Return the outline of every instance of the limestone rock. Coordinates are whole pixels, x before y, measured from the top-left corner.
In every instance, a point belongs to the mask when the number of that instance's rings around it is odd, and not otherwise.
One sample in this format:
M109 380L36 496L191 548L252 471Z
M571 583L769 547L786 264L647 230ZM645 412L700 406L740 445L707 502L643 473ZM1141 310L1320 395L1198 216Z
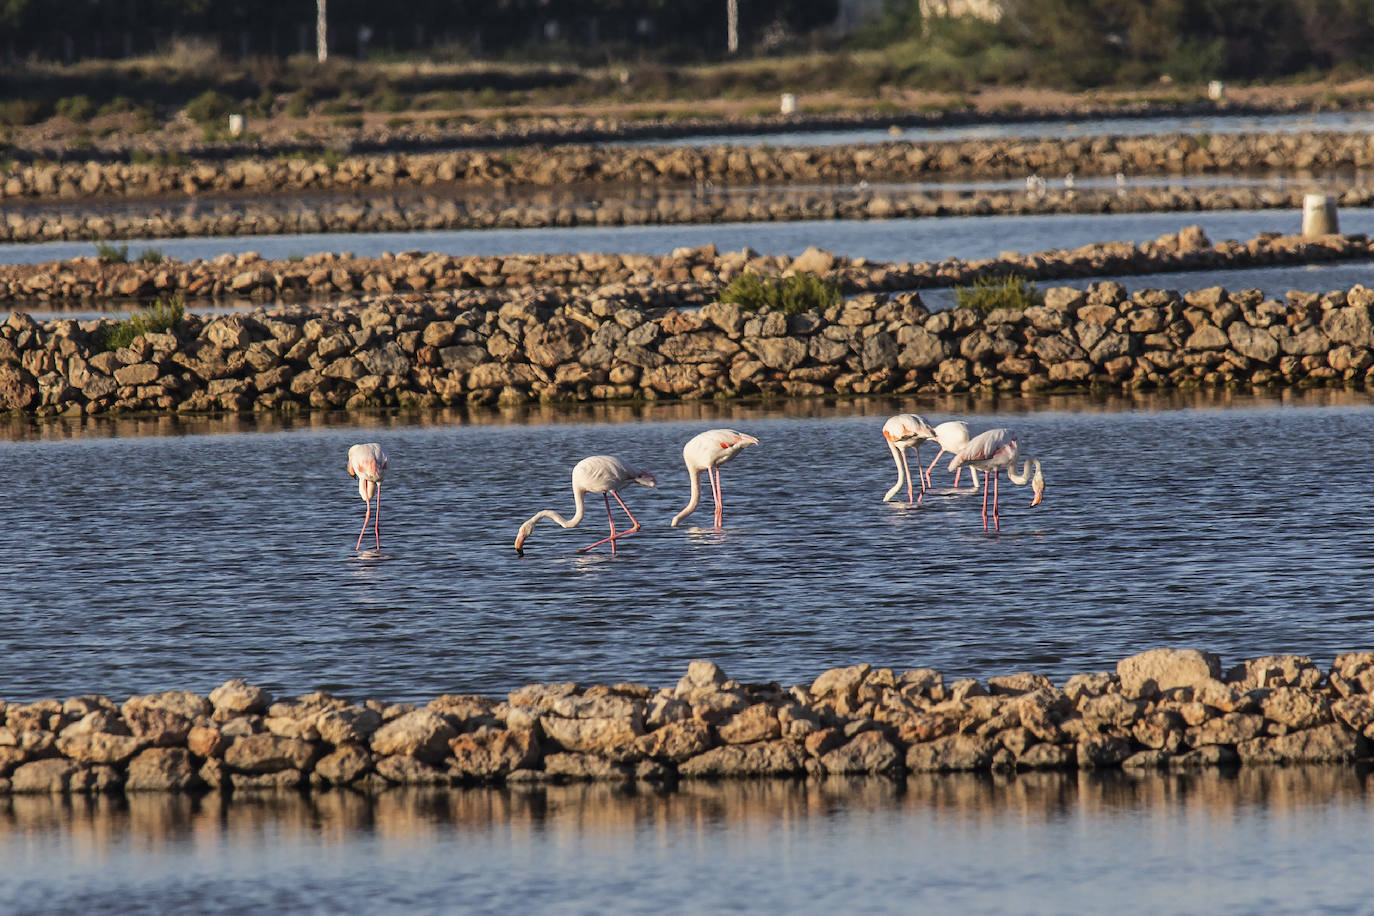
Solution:
M151 747L141 752L129 762L125 788L130 791L176 791L192 789L201 785L201 778L187 749L174 747Z
M428 710L417 710L405 714L383 725L372 735L370 743L373 751L380 756L400 755L413 757L428 762L438 762L448 753L448 742L457 735L456 730L442 717Z
M1161 648L1148 650L1120 661L1116 668L1122 684L1122 691L1128 698L1150 698L1160 691L1177 687L1192 686L1205 680L1218 678L1220 674L1220 663L1217 656L1197 650Z

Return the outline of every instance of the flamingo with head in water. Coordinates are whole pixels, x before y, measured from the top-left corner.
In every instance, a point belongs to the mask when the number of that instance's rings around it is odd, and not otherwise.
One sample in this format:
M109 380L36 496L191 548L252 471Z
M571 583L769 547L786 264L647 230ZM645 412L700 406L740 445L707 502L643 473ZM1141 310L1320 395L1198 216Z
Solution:
M922 470L919 457L919 448L922 443L935 438L935 432L926 420L915 414L902 414L891 417L884 425L882 432L891 452L898 474L897 481L884 497L884 502L890 502L905 482L908 495L908 506L913 504L913 487L906 451L908 447L914 447L917 461L917 475L921 485L921 496L925 493L927 483L925 474Z
M371 500L375 493L377 503L376 516L373 523L377 549L380 550L379 524L380 520L380 487L388 460L388 457L378 442L352 445L348 452L347 471L351 477L357 477L360 497L364 500L367 508L363 525L355 549L359 550L372 511Z
M723 499L721 491L719 466L732 458L745 447L760 442L755 437L730 429L713 429L699 434L688 441L683 450L683 457L689 474L690 494L688 504L670 521L673 528L697 508L701 494L699 475L705 470L710 480L715 507L714 528L719 531L723 526Z
M934 426L934 438L940 446L940 450L925 471L927 482L931 471L942 455L948 453L952 455L956 454L970 442L970 434L968 425L961 421L946 421ZM979 487L977 473L971 473L973 484L972 490L977 491ZM958 487L962 471L962 467L956 469L954 487Z
M995 530L1000 530L1000 519L997 494L997 473L1004 468L1011 482L1021 486L1030 481L1033 491L1033 499L1030 506L1034 507L1042 501L1044 482L1039 459L1020 455L1018 438L1011 429L1000 428L987 431L973 438L950 462L949 469L953 471L967 464L975 472L984 471L983 517L984 531L988 525L987 501L988 489L993 493L993 522ZM1018 457L1024 458L1019 473L1015 467ZM1033 466L1033 478L1030 472Z
M542 510L520 526L514 545L517 552L523 553L523 544L539 520L549 518L564 528L575 528L583 519L585 511L585 493L602 493L605 502L610 530L609 536L583 548L579 552L586 551L609 542L614 556L617 539L640 530L640 525L617 492L632 482L654 488L657 479L649 472L632 468L617 458L603 455L584 458L573 467L572 479L575 513L571 518L565 518L556 511L550 509ZM612 495L632 522L632 527L618 532L611 514L610 501Z

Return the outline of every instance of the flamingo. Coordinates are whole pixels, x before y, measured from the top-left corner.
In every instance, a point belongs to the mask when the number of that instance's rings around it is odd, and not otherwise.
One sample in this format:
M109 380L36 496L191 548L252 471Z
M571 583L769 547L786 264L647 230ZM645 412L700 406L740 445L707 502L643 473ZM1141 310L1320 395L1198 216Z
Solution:
M683 457L689 474L690 486L690 496L688 504L670 521L673 528L697 508L700 498L700 472L706 471L710 480L715 507L714 520L715 531L723 528L723 500L721 492L719 466L732 458L745 447L760 442L755 437L730 429L712 429L696 435L686 443L683 449Z
M348 452L347 471L350 476L358 478L359 495L364 500L367 507L364 521L355 550L360 550L362 539L365 533L371 512L371 498L375 492L377 505L374 527L377 549L380 550L379 525L380 521L380 487L388 460L388 456L379 444L374 442L352 445Z
M521 525L514 543L516 551L523 554L523 544L539 520L548 517L564 528L575 528L583 519L585 510L584 497L587 492L601 493L605 501L610 531L610 536L580 549L579 553L609 542L614 556L617 539L640 530L640 525L617 493L631 482L653 488L657 479L649 472L631 468L616 457L601 455L584 458L573 467L572 486L576 513L570 518L564 518L556 510L544 509ZM632 523L632 528L617 532L609 505L610 496L614 496Z
M891 417L884 425L882 432L887 442L897 468L898 480L884 496L884 502L889 502L898 493L905 481L908 494L908 506L912 505L913 490L906 453L906 448L915 446L918 473L922 497L926 489L926 475L922 472L919 457L919 448L922 443L936 437L934 431L923 417L912 414L902 414Z
M970 441L970 432L967 424L961 421L946 421L934 427L935 438L940 447L940 451L927 468L925 472L928 483L930 472L943 454L956 454ZM974 493L980 488L976 472L972 473ZM958 488L962 467L956 470L954 486Z
M1022 486L1029 481L1032 485L1034 495L1030 506L1034 507L1042 501L1044 486L1040 460L1027 456L1019 456L1024 459L1019 474L1015 468L1019 452L1017 435L1010 429L1000 428L987 431L973 438L950 462L949 469L954 471L966 464L975 472L984 470L983 518L984 530L987 530L987 497L989 488L993 494L993 520L995 529L1000 530L997 490L997 472L1005 467L1009 481ZM1034 477L1028 473L1033 465Z

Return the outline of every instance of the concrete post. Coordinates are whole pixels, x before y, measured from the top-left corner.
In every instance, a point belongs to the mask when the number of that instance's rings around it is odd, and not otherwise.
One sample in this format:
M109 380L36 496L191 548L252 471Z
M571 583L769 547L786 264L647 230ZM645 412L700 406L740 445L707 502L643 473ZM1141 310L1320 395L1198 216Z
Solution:
M1306 194L1304 200L1302 227L1302 236L1309 237L1339 233L1337 207L1335 197L1321 194Z

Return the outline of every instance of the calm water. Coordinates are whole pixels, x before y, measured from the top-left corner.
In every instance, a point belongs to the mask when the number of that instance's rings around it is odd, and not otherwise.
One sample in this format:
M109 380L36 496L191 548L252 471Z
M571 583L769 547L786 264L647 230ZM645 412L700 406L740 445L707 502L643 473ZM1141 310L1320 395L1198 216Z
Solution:
M588 785L511 791L389 792L375 799L344 792L201 801L143 795L124 800L0 799L0 896L10 913L167 912L362 912L386 908L406 912L712 913L958 912L977 913L1369 913L1374 882L1368 871L1368 839L1374 820L1369 774L1343 768L1277 768L1179 775L1029 774L997 779L956 776L786 782L688 783L668 794Z
M1260 210L1118 214L1059 214L1040 216L945 217L918 219L570 228L224 237L130 241L130 258L149 247L178 260L211 259L225 253L257 252L266 258L279 259L324 251L349 252L363 258L412 249L458 256L587 252L666 254L679 247L715 244L722 253L750 247L762 253L796 255L813 245L842 255L888 262L938 261L951 257L970 259L992 257L1009 250L1028 252L1073 248L1106 241L1147 242L1190 225L1201 225L1214 242L1229 238L1249 240L1266 231L1295 234L1301 230L1301 211ZM93 243L57 242L0 245L0 263L35 263L96 255ZM1348 209L1340 213L1340 228L1347 233L1374 233L1374 210Z
M1302 133L1312 131L1354 132L1374 129L1374 112L1324 112L1299 114L1130 117L1106 119L1057 119L928 127L903 127L812 131L777 131L754 134L721 133L697 134L669 140L644 140L625 145L707 146L724 144L753 146L842 145L877 143L893 140L909 142L945 142L959 140L1084 136L1136 136L1178 133Z
M19 439L0 444L8 474L6 524L16 573L0 582L0 696L14 700L97 692L115 695L174 688L206 691L236 675L286 695L321 688L356 697L420 700L447 691L499 694L525 682L565 680L672 684L693 658L711 658L740 680L806 682L827 667L860 662L980 677L1031 669L1055 677L1110 667L1126 655L1165 644L1218 651L1226 663L1271 652L1301 652L1327 661L1338 651L1370 647L1374 553L1364 522L1374 509L1374 494L1356 473L1374 429L1374 410L1365 396L1315 393L1302 401L1145 400L1123 411L1073 397L991 412L985 402L868 400L714 412L705 405L593 414L600 421L462 422L460 417L352 416L350 424L219 435L133 435L139 424L96 424L84 435L63 426L12 427ZM878 430L896 409L1021 430L1024 450L1043 459L1048 486L1043 506L1029 511L1029 490L1004 484L1002 533L983 533L977 496L951 493L949 473L935 471L936 492L918 509L880 502L896 475ZM575 552L605 534L604 506L595 501L579 530L537 527L522 559L510 548L517 525L543 507L570 513L569 468L584 455L610 453L657 473L660 486L622 494L646 528L623 542L619 554ZM723 470L727 531L667 527L688 492L680 445L702 428L733 425L762 439ZM363 507L342 465L349 443L381 440L392 456L383 496L383 552L353 553ZM146 421L150 431L176 432L174 420ZM710 505L688 521L710 524Z

